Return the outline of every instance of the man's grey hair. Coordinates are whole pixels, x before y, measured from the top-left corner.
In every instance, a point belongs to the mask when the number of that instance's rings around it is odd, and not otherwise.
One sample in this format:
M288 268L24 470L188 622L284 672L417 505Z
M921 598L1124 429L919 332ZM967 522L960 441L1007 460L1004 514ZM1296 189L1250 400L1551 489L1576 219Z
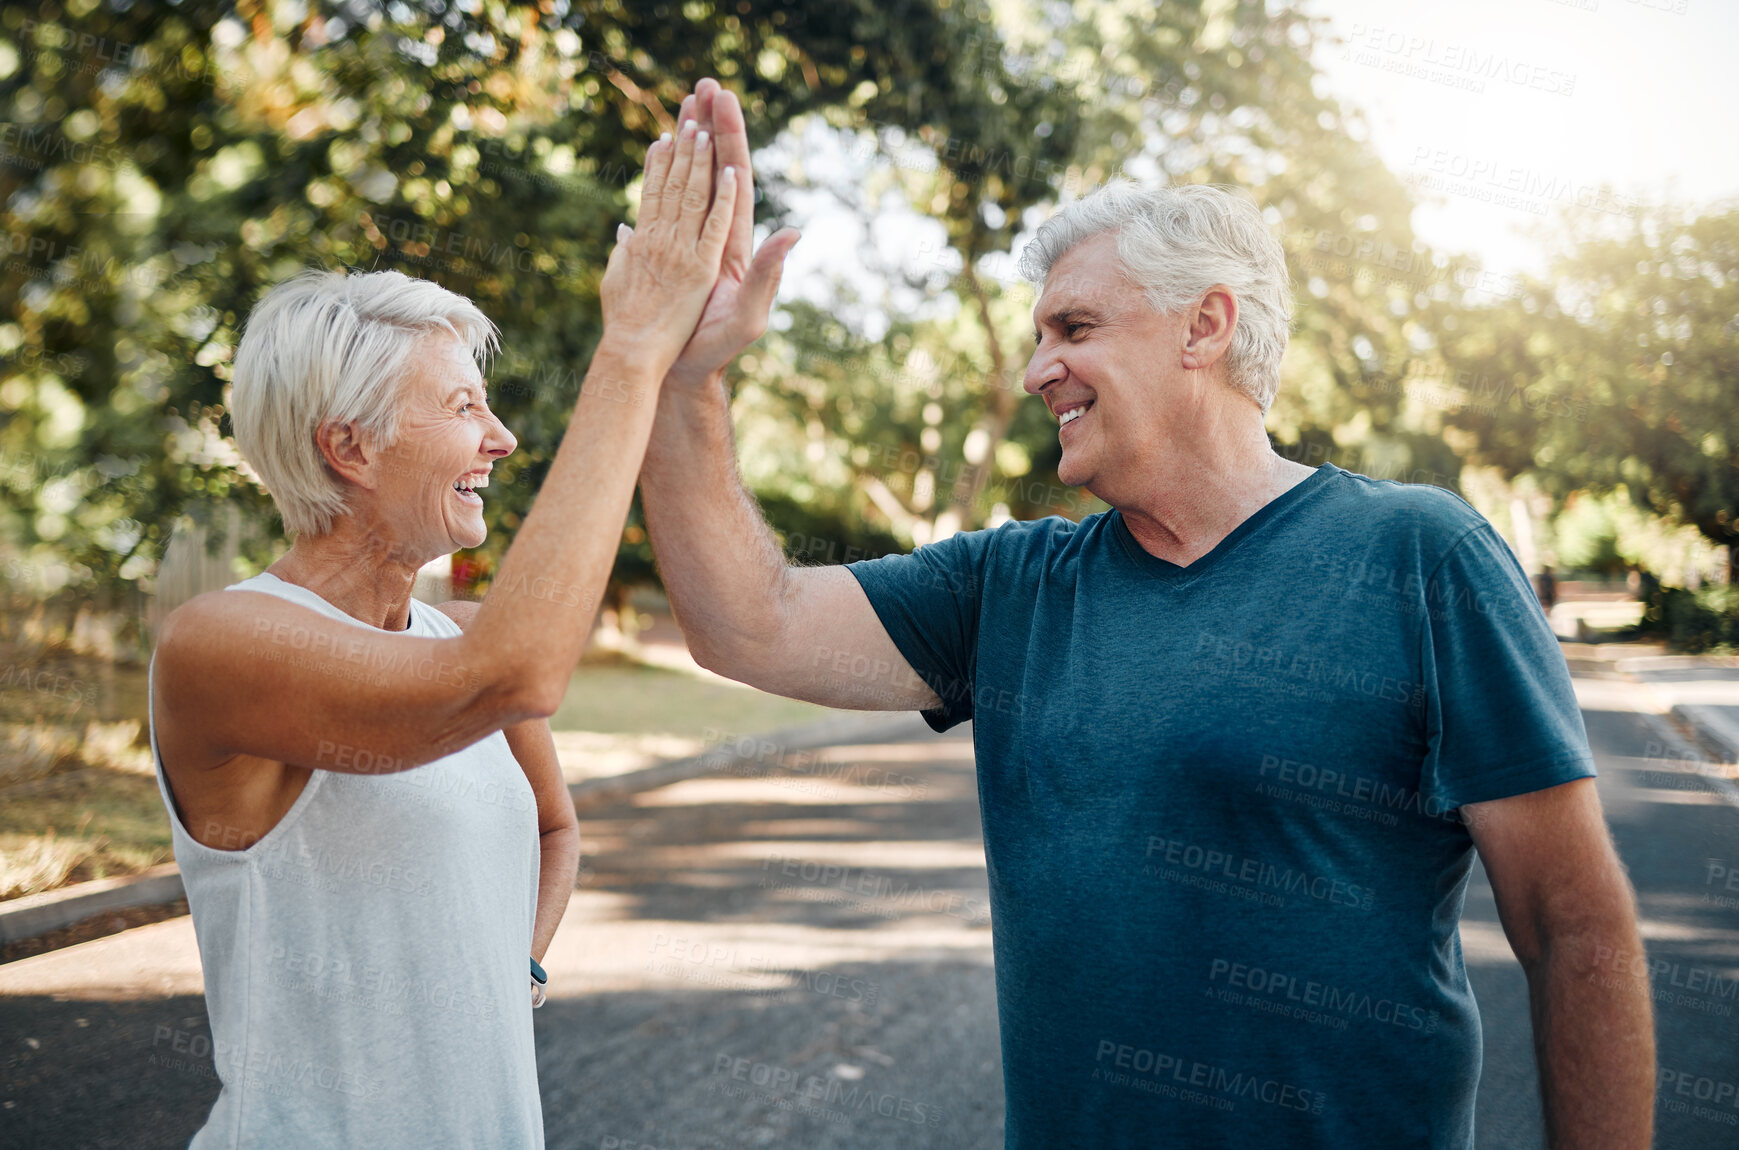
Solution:
M1127 180L1112 183L1064 207L1046 221L1020 255L1020 274L1041 285L1056 260L1077 244L1101 232L1116 232L1119 262L1125 274L1142 288L1151 306L1161 312L1178 312L1198 305L1213 286L1229 288L1238 303L1237 321L1225 362L1229 384L1268 411L1275 397L1291 322L1292 292L1284 252L1251 199L1229 188L1198 184L1147 189Z
M473 302L434 283L392 271L353 274L311 269L273 287L251 311L235 356L231 416L238 447L273 498L289 534L325 535L346 509L345 484L327 465L315 439L323 422L354 423L379 446L390 446L398 434L402 381L415 353L437 332L454 336L482 364L497 345L498 331Z

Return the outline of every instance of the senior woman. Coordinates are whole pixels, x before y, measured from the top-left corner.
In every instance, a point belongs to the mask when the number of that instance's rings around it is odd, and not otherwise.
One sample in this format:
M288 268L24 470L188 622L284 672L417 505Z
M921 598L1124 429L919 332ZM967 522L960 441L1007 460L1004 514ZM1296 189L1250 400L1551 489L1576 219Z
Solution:
M233 413L238 445L273 496L295 543L266 574L187 603L166 620L150 676L154 755L200 948L221 1092L193 1147L529 1147L543 1144L531 1025L536 965L564 910L576 869L579 833L547 732L601 598L643 454L662 380L696 329L727 252L747 245L751 212L747 174L715 165L714 144L692 124L648 150L638 230L622 232L601 284L604 332L538 502L508 551L485 602L436 610L410 599L415 572L430 559L485 540L479 490L516 440L488 409L478 362L493 345L493 326L469 300L401 274L307 273L275 288L254 309L236 356Z

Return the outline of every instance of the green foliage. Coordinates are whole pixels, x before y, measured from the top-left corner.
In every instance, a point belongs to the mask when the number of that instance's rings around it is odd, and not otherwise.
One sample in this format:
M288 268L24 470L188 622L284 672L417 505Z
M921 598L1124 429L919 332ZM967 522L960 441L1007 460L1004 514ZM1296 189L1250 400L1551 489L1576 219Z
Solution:
M1558 561L1564 570L1597 571L1610 574L1623 570L1625 565L1618 548L1618 528L1604 502L1587 498L1574 501L1553 523Z
M1713 652L1732 652L1739 649L1739 584L1710 584L1693 591L1669 587L1657 588L1647 599L1640 633L1658 636L1678 650L1694 653Z
M899 270L933 302L920 314L897 315L878 338L867 339L842 317L796 306L789 331L769 341L737 409L739 427L752 418L782 421L786 473L764 465L757 476L763 494L795 483L918 542L953 529L980 526L1001 511L1018 518L1056 513L1077 516L1100 507L1088 494L1058 484L1056 427L1044 409L1020 392L1035 294L1012 274L1011 234L1039 217L1015 211L1082 195L1111 178L1230 183L1249 190L1282 237L1299 291L1287 376L1268 427L1291 456L1397 475L1440 475L1452 481L1460 466L1434 429L1406 408L1403 381L1422 330L1414 315L1427 297L1449 299L1453 285L1414 249L1407 191L1368 148L1359 116L1317 93L1312 55L1322 49L1323 28L1304 16L1258 3L1151 4L1081 0L1072 4L1003 4L996 27L949 46L967 66L1007 72L983 87L1032 123L1027 131L962 139L883 132L877 140L895 159L895 177L827 191L864 211L894 191L914 210L941 220L948 247ZM976 186L949 167L953 156L984 157ZM1409 277L1388 274L1398 262L1432 269Z
M1543 489L1561 500L1576 491L1624 491L1635 508L1666 521L1689 525L1739 560L1734 508L1739 508L1739 296L1739 207L1727 206L1693 217L1680 208L1660 207L1622 218L1581 210L1569 217L1552 284L1528 284L1518 307L1467 309L1435 316L1445 358L1455 371L1468 400L1449 420L1466 435L1470 460L1496 466L1508 475L1532 474Z
M1006 120L975 74L967 85L940 48L980 25L978 8L946 2L710 5L584 3L557 11L471 0L376 7L256 2L104 7L95 0L44 1L33 11L11 5L0 20L0 100L9 110L0 200L16 257L0 271L0 353L8 356L0 396L0 528L9 539L72 561L82 582L101 585L149 574L179 514L233 499L262 521L270 505L224 435L228 366L246 314L267 287L308 264L406 270L472 297L502 327L506 351L492 379L521 450L501 465L487 510L494 536L477 562L485 572L528 508L558 442L598 333L597 284L618 220L628 217L645 144L671 122L678 98L707 73L739 89L760 138L805 109L838 108L847 121L896 116L913 128L998 133ZM624 538L626 574L646 575L643 539ZM257 562L278 543L263 534L248 556ZM977 179L977 160L960 159L962 178Z
M249 524L271 523L270 504L225 436L229 363L247 312L269 286L306 265L404 269L472 296L504 329L491 387L521 449L498 468L486 507L492 539L469 563L486 577L543 480L598 336L597 282L618 221L632 216L642 153L698 77L713 74L742 95L757 147L818 129L891 158L860 185L829 190L868 216L902 203L939 234L941 248L891 274L922 306L875 301L886 322L865 327L840 310L795 303L734 371L744 473L799 561L839 561L1009 515L1084 514L1095 502L1056 483L1056 427L1019 389L1033 293L1011 276L1010 247L1053 204L1114 177L1224 182L1248 189L1282 238L1297 287L1295 332L1269 430L1286 455L1391 476L1453 482L1464 460L1533 479L1553 497L1623 490L1636 514L1692 525L1710 542L1731 543L1739 488L1739 209L1571 215L1554 277L1482 306L1462 270L1414 240L1408 191L1375 157L1359 114L1320 94L1313 57L1333 47L1320 20L1258 0L1069 0L878 0L511 4L498 0L424 0L417 4L186 0L176 5L40 0L0 13L0 213L10 249L0 272L0 541L71 564L78 587L118 590L150 574L177 519L239 503ZM1610 539L1572 517L1562 527L1594 564L1650 553L1621 515ZM799 153L763 169L763 218L810 182ZM617 588L654 577L637 511L618 551ZM262 528L243 541L248 562L263 563L283 541Z

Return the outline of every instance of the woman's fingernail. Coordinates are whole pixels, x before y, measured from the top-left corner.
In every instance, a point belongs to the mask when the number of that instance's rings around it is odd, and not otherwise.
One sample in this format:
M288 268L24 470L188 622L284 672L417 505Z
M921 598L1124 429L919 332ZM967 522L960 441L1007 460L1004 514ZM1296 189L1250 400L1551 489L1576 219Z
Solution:
M661 143L669 143L672 138L671 133L665 132L661 134L659 141Z
M706 146L710 134L704 130L700 130L696 136L696 147L702 147Z
M617 233L617 240L619 244L627 241L631 234L631 229L624 223L619 223Z

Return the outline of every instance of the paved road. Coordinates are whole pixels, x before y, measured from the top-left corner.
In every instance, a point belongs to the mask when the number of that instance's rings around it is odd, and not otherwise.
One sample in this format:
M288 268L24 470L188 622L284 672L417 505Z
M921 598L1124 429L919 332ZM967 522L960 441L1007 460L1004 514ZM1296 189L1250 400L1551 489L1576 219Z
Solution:
M548 1140L551 1148L693 1150L740 1146L987 1149L1001 1146L1002 1105L983 865L969 742L960 735L837 750L792 762L790 775L696 779L586 814L583 880L548 960L555 997L536 1017ZM0 1147L181 1147L215 1095L192 931L184 918L0 968ZM1659 1146L1668 1150L1733 1147L1739 1108L1714 1103L1722 1084L1739 1083L1739 877L1739 811L1723 803L1662 739L1629 683L1578 679L1614 831L1641 894L1649 961L1656 964L1663 1090ZM1488 886L1479 880L1469 894L1463 941L1487 1031L1479 1117L1481 1150L1520 1150L1541 1145L1524 984L1497 924Z
M1733 1150L1739 1139L1739 966L1739 812L1709 785L1689 747L1675 746L1664 720L1646 712L1659 702L1629 681L1577 677L1576 685L1601 777L1598 784L1615 840L1638 893L1647 960L1654 971L1659 1065L1656 1145L1663 1150ZM1478 1112L1479 1150L1509 1150L1543 1145L1524 979L1501 933L1489 885L1477 870L1464 913L1462 936L1470 975L1481 1009L1486 1045ZM1620 970L1635 964L1634 956L1612 957Z

